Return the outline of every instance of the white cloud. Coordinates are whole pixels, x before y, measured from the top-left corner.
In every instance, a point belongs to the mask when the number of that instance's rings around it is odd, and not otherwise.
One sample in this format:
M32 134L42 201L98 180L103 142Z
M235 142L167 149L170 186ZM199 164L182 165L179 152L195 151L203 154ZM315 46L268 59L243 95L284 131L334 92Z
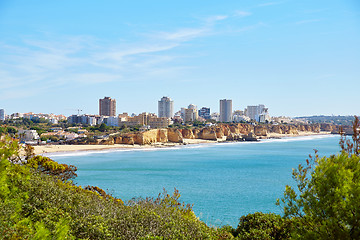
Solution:
M253 14L250 12L243 11L237 10L236 12L235 10L234 16L243 17L249 16Z
M183 28L167 32L161 31L145 36L142 40L133 41L109 42L89 36L52 36L47 34L40 39L25 39L19 44L10 45L5 43L0 43L0 83L6 92L1 98L10 98L17 92L16 96L24 98L38 94L42 91L56 91L61 88L70 85L91 85L110 82L127 81L131 79L145 79L149 76L160 75L175 76L191 66L174 65L168 64L181 56L170 51L195 39L219 33L215 31L216 25L229 17L228 15L215 15L203 19L198 23L198 27L188 28ZM252 13L237 11L235 15L244 17ZM23 93L31 90L31 93Z
M210 30L206 28L197 28L199 29L193 28L194 29L189 28L187 29L181 29L175 32L167 33L163 33L159 35L159 37L164 39L165 40L169 40L179 42L188 41L195 38L200 37L207 33Z
M319 19L310 19L308 20L304 20L296 22L294 23L298 25L310 23L322 21Z
M209 24L213 24L217 22L217 21L221 21L226 19L229 17L226 15L213 15L215 16L211 16L207 18L206 18L205 22L207 22Z
M259 7L264 7L268 6L277 5L284 3L284 1L280 1L276 2L268 2L256 5Z

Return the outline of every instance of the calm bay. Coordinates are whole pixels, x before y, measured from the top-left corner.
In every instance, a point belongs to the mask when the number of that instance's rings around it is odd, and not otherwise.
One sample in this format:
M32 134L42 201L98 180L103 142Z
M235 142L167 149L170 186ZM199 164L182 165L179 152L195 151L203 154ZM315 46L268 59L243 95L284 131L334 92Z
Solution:
M171 194L176 187L180 192L181 201L192 204L195 214L208 224L217 226L229 224L236 227L240 216L259 211L281 213L281 209L275 205L276 199L281 198L286 185L294 185L292 178L292 168L296 168L300 163L304 163L309 154L313 154L313 149L319 150L319 156L328 156L340 152L338 135L317 135L311 136L263 140L259 142L238 142L191 145L169 148L160 148L136 150L116 150L96 152L73 152L48 155L53 159L61 163L71 164L77 166L78 177L73 181L77 184L83 186L91 185L103 188L113 195L126 201L136 197L155 197L165 189Z

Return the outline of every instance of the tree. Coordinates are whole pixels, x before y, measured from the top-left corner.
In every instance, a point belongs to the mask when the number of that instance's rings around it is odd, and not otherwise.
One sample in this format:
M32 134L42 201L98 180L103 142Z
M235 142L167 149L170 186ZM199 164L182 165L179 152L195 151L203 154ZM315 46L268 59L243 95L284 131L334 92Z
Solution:
M283 218L279 215L272 213L268 213L254 212L256 213L246 215L241 217L238 226L236 230L232 231L233 235L239 239L244 240L261 239L265 239L269 240L274 239L280 240L281 239L287 239L290 237L290 233L291 221Z
M352 140L346 140L345 136L341 136L340 145L343 151L339 154L320 158L315 149L315 155L306 160L306 165L300 164L297 169L293 169L293 178L297 184L297 190L290 186L286 186L284 196L281 200L277 199L277 204L283 206L284 218L292 218L296 224L293 233L293 238L304 239L359 239L360 233L360 165L359 146L360 142L359 135L360 127L358 118L356 116L353 126L354 132Z
M62 180L68 180L77 177L76 173L77 169L75 166L71 165L64 164L60 164L47 157L46 157L38 155L37 156L27 159L27 161L26 165L33 169L34 169L39 172L49 175L58 177Z
M102 123L99 127L99 129L98 127L99 131L104 132L110 128L104 123Z

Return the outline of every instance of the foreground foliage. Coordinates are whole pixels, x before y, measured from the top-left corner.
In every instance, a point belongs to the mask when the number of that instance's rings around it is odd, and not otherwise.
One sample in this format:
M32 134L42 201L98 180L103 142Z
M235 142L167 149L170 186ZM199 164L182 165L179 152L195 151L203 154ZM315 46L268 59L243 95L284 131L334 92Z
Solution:
M278 200L277 204L283 206L284 214L284 218L293 219L295 226L292 231L293 238L302 239L360 239L360 137L359 133L360 129L359 119L356 116L353 127L354 133L351 140L347 139L343 135L340 141L340 146L343 151L339 154L320 158L315 150L315 155L306 160L306 165L301 165L293 171L293 177L297 183L297 190L287 185L284 194L284 199Z
M221 232L209 227L195 216L190 206L178 202L180 195L176 190L172 196L165 192L157 198L139 199L131 201L128 205L124 205L122 201L107 194L100 188L89 186L84 188L76 186L63 175L64 172L61 165L39 156L29 159L27 163L15 164L7 160L16 156L18 147L17 142L6 139L2 139L3 148L0 149L0 236L5 239L133 239L150 238L158 236L167 239L214 239L220 236Z

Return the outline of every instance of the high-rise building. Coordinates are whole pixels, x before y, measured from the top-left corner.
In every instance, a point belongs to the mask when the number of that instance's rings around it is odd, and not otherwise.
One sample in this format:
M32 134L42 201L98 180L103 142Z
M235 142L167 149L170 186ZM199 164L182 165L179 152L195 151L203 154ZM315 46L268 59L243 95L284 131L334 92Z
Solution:
M232 100L222 99L224 100L220 100L220 122L231 122L232 120Z
M206 119L210 119L211 115L210 117L210 108L203 107L198 111L198 115L203 118Z
M246 116L250 117L250 119L257 121L261 120L259 118L260 114L264 111L265 107L263 104L260 104L256 106L247 106L246 110L245 113L246 111Z
M4 121L5 119L5 110L4 109L0 109L0 121Z
M99 99L99 114L102 116L115 116L116 114L116 100L109 97L104 97L104 99Z
M158 100L158 116L161 117L165 117L169 118L173 117L173 100L172 102L171 98L167 97L163 96L159 102Z

